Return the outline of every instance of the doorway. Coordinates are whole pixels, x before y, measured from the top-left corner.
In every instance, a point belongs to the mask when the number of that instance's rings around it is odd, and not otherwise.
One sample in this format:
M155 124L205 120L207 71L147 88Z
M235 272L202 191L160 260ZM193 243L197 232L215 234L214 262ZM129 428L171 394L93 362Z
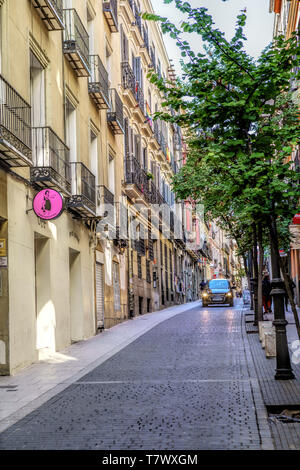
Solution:
M81 256L80 252L70 248L69 251L69 272L70 286L69 290L70 300L70 337L71 343L79 341L83 339L83 304L82 287L81 264Z
M54 304L51 298L50 260L50 239L35 232L34 244L35 264L35 294L36 316L36 348L38 351L38 358L41 360L46 352L55 351L55 333L56 321Z

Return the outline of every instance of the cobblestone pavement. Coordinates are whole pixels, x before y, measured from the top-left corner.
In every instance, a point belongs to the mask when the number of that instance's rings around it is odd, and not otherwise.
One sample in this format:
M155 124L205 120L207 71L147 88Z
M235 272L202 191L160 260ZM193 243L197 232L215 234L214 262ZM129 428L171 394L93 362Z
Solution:
M273 449L265 411L255 375L248 343L245 339L244 323L239 308L217 307L203 308L195 307L159 324L124 348L112 357L0 434L0 449L154 449L158 450L187 449Z
M279 381L274 379L276 364L276 358L265 358L265 352L260 343L258 333L252 334L250 332L258 329L252 325L253 319L252 312L246 311L244 315L246 319L246 329L248 333L248 338L255 367L259 380L260 387L265 405L270 407L270 412L275 413L279 413L286 408L295 407L295 409L300 409L300 364L296 364L291 361L291 365L295 376L295 380L284 380ZM300 450L300 423L284 423L272 418L269 422L275 446L277 450ZM294 320L292 314L287 314L286 317L289 323L287 327L288 345L291 347L292 342L298 339ZM274 319L269 314L269 320ZM290 357L293 353L290 349ZM277 411L271 411L276 407Z

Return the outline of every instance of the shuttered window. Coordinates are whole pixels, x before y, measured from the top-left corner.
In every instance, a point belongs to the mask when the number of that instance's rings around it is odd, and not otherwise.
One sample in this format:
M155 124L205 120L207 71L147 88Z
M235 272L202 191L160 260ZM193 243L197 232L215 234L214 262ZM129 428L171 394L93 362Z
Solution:
M97 324L97 328L104 328L104 266L102 263L96 262L96 306Z
M115 262L113 262L113 281L114 301L114 309L115 311L119 311L121 310L120 293L120 285L119 268L119 264Z

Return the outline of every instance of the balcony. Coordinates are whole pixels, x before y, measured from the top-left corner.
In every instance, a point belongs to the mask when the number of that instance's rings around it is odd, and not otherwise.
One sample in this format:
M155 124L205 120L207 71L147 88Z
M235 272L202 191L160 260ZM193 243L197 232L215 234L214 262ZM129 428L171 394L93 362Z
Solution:
M134 12L134 4L133 0L120 0L120 7L123 11L122 12L124 17L129 25L133 25L131 24L134 23L135 19Z
M50 127L39 127L32 129L33 166L30 169L31 182L35 183L42 188L46 187L55 189L61 192L68 197L71 193L71 182L69 156L69 149Z
M101 225L104 231L109 233L110 238L116 238L116 229L115 224L116 212L114 202L114 194L111 193L106 186L100 184L97 188L97 214L104 218L103 219Z
M64 9L64 21L65 25L63 43L63 52L78 77L86 77L90 75L89 54L89 36L80 19L75 9Z
M111 32L118 32L118 11L117 0L112 0L106 1L108 0L103 0L103 12Z
M151 202L153 204L162 205L166 203L165 200L161 194L159 190L153 182L151 180L150 184Z
M69 210L75 213L84 218L88 217L92 217L96 216L96 200L95 177L82 162L70 162L71 170L71 177L72 195L69 199L67 205Z
M110 104L109 109L107 112L107 122L111 129L114 134L124 134L124 121L123 108L123 104L116 90L114 89L109 89Z
M108 78L108 74L99 56L97 55L90 55L90 64L91 74L89 78L88 90L91 97L95 104L98 109L105 109L109 108L109 97Z
M122 86L124 91L123 93L125 97L127 97L129 102L133 109L133 111L142 112L141 116L141 121L144 122L145 104L143 91L135 77L135 76L128 62L122 62L121 66L122 74Z
M143 44L140 49L141 56L143 57L145 62L148 67L151 67L151 62L152 62L151 58L150 51L149 37L147 29L146 30L145 26L142 26L142 32Z
M132 156L127 156L125 160L125 172L124 176L125 192L130 199L134 199L138 203L143 203L143 204L152 202L151 199L151 193L149 189L149 182L146 171L142 169L140 164L136 157Z
M63 0L32 0L33 7L34 7L40 16L49 31L58 30L64 30L63 5Z
M150 67L154 69L155 72L156 70L156 62L155 53L153 47L150 46L149 50L150 52Z
M31 107L0 74L0 159L4 161L10 166L25 166L32 165L32 148L31 125Z
M142 22L141 13L137 6L136 2L132 2L132 8L134 16L134 21L132 24L132 29L131 27L132 32L135 36L136 41L138 45L143 46L143 42L144 42L143 38L142 29Z

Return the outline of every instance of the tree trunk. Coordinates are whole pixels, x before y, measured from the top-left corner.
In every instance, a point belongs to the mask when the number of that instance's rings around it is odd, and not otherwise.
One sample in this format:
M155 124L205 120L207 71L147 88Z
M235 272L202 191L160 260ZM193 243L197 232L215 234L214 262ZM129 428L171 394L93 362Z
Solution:
M257 254L258 256L257 249L257 232L256 225L252 223L253 235L253 279L254 301L254 325L258 325L258 283L257 285L258 279L258 263Z
M275 216L270 216L269 225L271 255L272 275L271 285L272 289L271 293L273 300L274 318L273 325L275 326L276 342L276 366L275 380L287 380L294 379L295 377L292 371L288 346L286 330L286 323L284 308L284 294L283 283L280 274L280 268L278 240L276 221Z
M263 313L262 292L262 274L263 266L264 252L262 236L262 227L260 222L258 225L257 237L258 239L259 254L258 273L258 309L257 317L258 315L258 321L262 321L263 319Z
M249 252L249 282L250 299L251 303L250 306L250 310L254 310L253 291L251 279L253 278L253 257L252 248Z
M242 255L244 266L244 267L247 279L248 287L250 293L250 274L247 263L246 255L244 254Z

